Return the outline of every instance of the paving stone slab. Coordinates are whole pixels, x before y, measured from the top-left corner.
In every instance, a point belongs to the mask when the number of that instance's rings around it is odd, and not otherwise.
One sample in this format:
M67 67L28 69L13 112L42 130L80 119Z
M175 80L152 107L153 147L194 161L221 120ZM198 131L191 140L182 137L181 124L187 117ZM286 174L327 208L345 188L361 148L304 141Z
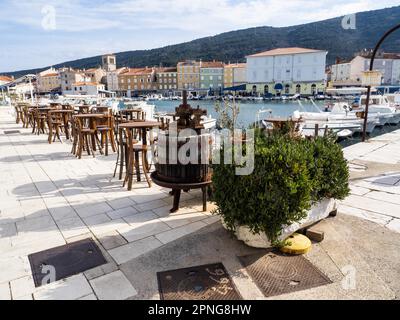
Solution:
M35 300L76 300L83 297L93 294L93 290L84 276L81 274L45 286L38 290L34 295Z
M11 297L10 290L8 282L0 284L0 300L11 300Z
M125 300L132 297L136 296L137 292L134 288L129 281L121 271L117 271L101 277L100 277L90 281L91 286L92 286L95 293L99 300Z
M393 220L389 222L386 226L387 228L396 232L400 233L400 219L393 219Z
M383 201L372 199L366 197L351 195L343 201L345 205L377 213L391 217L395 217L400 218L400 205L397 205Z
M159 240L154 237L151 237L134 242L128 244L108 251L112 257L117 263L119 265L123 263L127 262L135 258L153 250L163 245Z

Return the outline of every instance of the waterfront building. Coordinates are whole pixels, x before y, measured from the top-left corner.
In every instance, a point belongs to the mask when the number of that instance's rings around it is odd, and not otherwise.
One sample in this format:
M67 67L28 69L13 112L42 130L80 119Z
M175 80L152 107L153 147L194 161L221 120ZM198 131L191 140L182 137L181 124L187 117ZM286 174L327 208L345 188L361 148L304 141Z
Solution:
M325 90L326 84L326 60L327 52L322 50L307 49L294 47L295 48L280 48L259 53L253 55L247 56L247 91L255 94L266 95L270 94L275 95L292 95L296 94L307 95L314 95Z
M48 69L37 74L36 79L38 80L36 81L37 87L37 93L42 94L48 94L54 92L60 92L61 90L61 80L59 72L53 68Z
M141 94L145 94L157 91L157 81L156 72L155 68L129 68L129 70L125 72L119 73L118 77L119 95L122 96L133 97Z
M364 51L355 56L351 61L332 65L332 87L345 87L362 86L362 73L370 69L370 61L371 55L369 51L367 52ZM374 63L374 70L380 71L382 74L382 85L400 85L400 54L379 53L377 56Z
M108 71L106 75L107 90L110 91L114 92L118 92L119 91L119 87L118 76L122 73L129 71L129 68L123 67L125 68L120 68L113 71Z
M85 75L90 78L90 82L95 83L101 83L106 84L106 71L99 67L97 68L93 68L85 70L84 71Z
M105 85L103 84L98 83L94 82L77 82L72 84L72 94L75 95L88 95L95 96L100 95L103 90L104 93L105 89Z
M3 85L5 85L13 81L13 78L6 76L1 76L0 74L0 86Z
M177 68L175 67L171 67L169 68L158 68L155 70L156 74L157 88L158 91L165 94L167 93L171 94L178 89L178 81Z
M83 71L77 70L75 70L71 68L63 68L65 69L61 69L60 73L61 89L63 95L68 94L75 94L73 88L73 84L87 82L91 82L92 80L90 76L86 75Z
M178 88L180 90L184 89L192 91L196 91L200 89L200 62L190 60L186 61L177 63Z
M211 62L200 62L200 87L201 91L206 92L210 95L221 95L224 85L224 65L222 62L215 61Z
M225 89L240 86L246 84L247 80L247 72L246 63L236 63L232 64L230 63L224 66L224 87Z

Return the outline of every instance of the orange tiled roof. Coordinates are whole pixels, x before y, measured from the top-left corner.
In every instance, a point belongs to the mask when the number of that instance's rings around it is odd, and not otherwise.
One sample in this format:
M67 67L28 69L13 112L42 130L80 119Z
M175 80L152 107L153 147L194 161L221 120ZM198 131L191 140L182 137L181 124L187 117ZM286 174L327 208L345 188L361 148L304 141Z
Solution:
M240 68L246 68L247 64L245 63L233 63L225 65L226 68L231 68L235 67Z
M72 85L77 86L95 86L99 85L99 83L93 82L75 82L77 83L73 83Z
M10 82L14 80L13 79L7 76L0 76L0 81Z
M50 73L42 76L43 77L52 77L60 75L57 73Z
M283 55L298 54L305 53L309 53L324 52L321 50L310 49L304 48L295 47L292 47L288 48L279 48L267 51L262 52L255 54L247 56L250 57L259 57L270 56Z
M176 72L177 72L177 68L175 67L165 67L161 68L157 68L157 72L161 73Z
M185 61L178 62L177 66L187 66L185 65L192 66L199 66L200 64L200 62L189 60Z
M202 68L222 68L224 67L224 63L219 61L214 61L210 62L202 62L201 65Z
M153 70L152 68L129 68L129 71L123 73L120 75L128 76L133 75L150 74L154 71Z

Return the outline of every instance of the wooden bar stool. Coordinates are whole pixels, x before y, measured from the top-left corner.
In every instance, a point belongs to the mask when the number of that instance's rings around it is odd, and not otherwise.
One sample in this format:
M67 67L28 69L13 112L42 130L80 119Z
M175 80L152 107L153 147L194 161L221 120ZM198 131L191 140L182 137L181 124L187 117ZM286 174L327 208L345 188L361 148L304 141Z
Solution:
M132 190L133 178L134 174L135 175L134 171L136 171L137 182L141 182L141 177L140 166L141 166L147 182L150 189L152 184L146 165L146 153L148 150L149 146L145 145L139 145L134 143L133 135L131 129L126 128L125 132L127 139L127 153L128 157L127 166L127 173L124 182L123 186L125 187L126 184L128 184L128 190ZM141 159L141 164L139 163Z
M16 124L19 124L20 122L24 123L24 119L23 106L18 104L15 106L16 118Z
M110 142L113 152L116 152L116 145L114 135L115 126L114 119L112 112L112 111L107 108L106 113L107 111L107 116L103 119L101 119L99 125L97 125L97 131L100 135L100 139L101 147L106 150L105 151L105 155L108 156L108 154L109 142Z

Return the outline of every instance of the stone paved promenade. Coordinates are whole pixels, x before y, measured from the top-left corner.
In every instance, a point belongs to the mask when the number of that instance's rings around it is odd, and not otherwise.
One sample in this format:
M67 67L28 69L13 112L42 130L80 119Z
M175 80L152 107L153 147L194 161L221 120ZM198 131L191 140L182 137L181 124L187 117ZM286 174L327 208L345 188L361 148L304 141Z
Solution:
M70 143L48 145L45 135L37 136L16 124L9 109L0 106L0 299L36 300L43 299L159 299L157 287L156 272L209 263L223 262L244 299L265 299L235 257L256 251L233 239L220 225L218 217L200 211L202 207L200 193L192 192L183 195L182 208L177 214L170 215L171 199L167 190L154 186L149 190L145 184L134 184L134 191L128 192L117 179L112 178L116 157L84 157L81 161L70 155ZM393 299L400 296L399 234L393 231L400 231L400 132L395 132L369 142L350 147L344 152L351 162L352 174L352 195L340 205L340 212L355 216L342 215L325 221L318 227L326 232L326 241L315 245L307 257L335 282L328 286L278 297L282 299L322 298L347 299ZM108 262L103 266L38 289L34 287L27 255L79 240L92 237L100 246ZM357 269L357 287L350 290L343 289L344 268L350 265ZM5 135L4 130L21 130L19 134Z
M170 215L172 200L168 190L153 186L150 190L146 183L134 184L134 189L131 193L122 187L122 182L112 178L116 156L91 158L87 156L80 160L70 154L70 143L48 145L45 134L39 136L31 134L31 129L21 129L21 125L16 125L8 110L1 106L0 111L0 285L0 298L27 299L40 299L55 298L78 299L110 298L125 299L136 295L136 290L119 270L118 266L136 257L195 231L215 222L218 218L202 211L201 193L193 192L181 195L181 210L176 214ZM34 289L27 255L89 237L96 239L101 245L107 258L110 262L106 265L86 273L68 279L61 285L57 283L38 290ZM4 130L16 130L21 130L21 134L13 135L3 135Z
M367 143L356 144L346 148L344 152L346 157L350 163L351 173L351 194L339 207L341 212L375 222L391 230L400 232L400 129L372 139Z

